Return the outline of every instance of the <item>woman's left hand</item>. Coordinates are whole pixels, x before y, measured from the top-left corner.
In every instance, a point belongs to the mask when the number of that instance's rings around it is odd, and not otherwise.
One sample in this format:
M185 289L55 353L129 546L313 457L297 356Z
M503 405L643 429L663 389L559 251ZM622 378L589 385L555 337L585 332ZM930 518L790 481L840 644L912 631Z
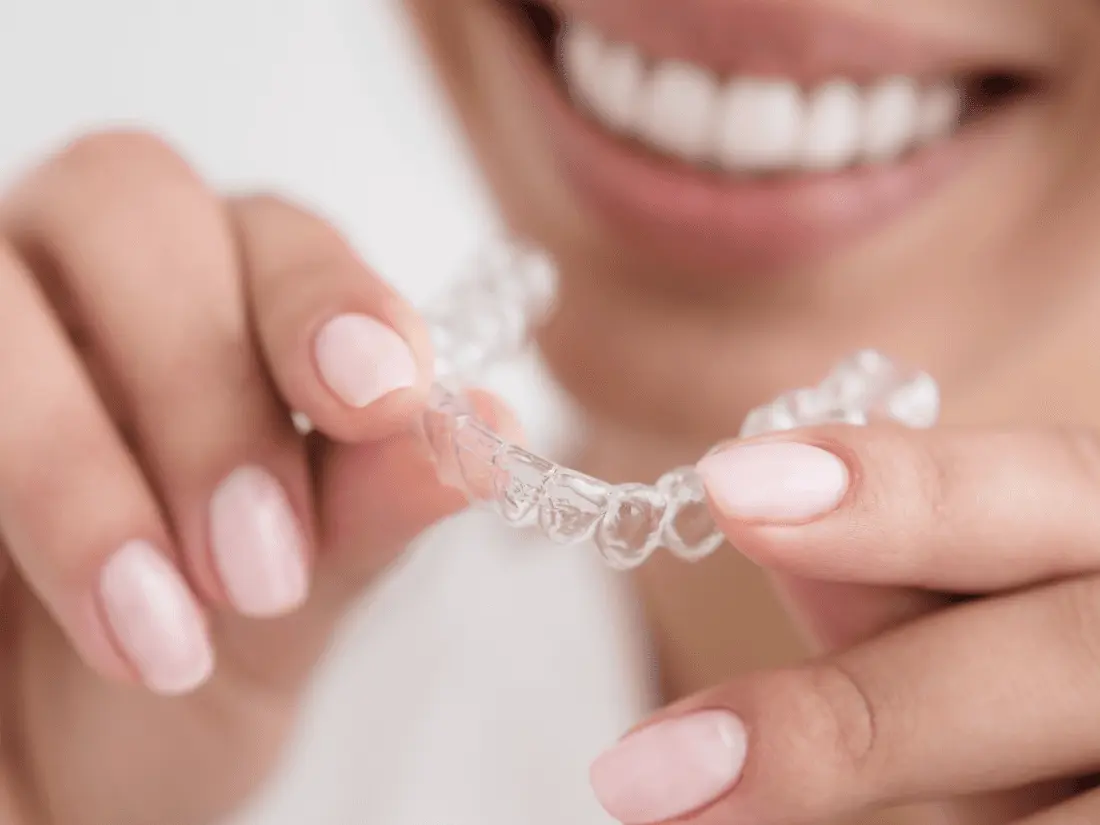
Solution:
M809 825L875 807L1042 787L1045 809L1019 821L1020 825L1072 825L1100 822L1100 794L1086 778L1100 771L1100 435L1094 432L939 430L916 432L886 427L816 429L740 442L700 464L717 518L733 546L769 570L798 579L912 589L946 595L954 604L802 667L749 675L666 708L596 761L591 774L598 797L612 815L629 825L689 820L696 825ZM959 807L934 825L1004 822L1009 815Z

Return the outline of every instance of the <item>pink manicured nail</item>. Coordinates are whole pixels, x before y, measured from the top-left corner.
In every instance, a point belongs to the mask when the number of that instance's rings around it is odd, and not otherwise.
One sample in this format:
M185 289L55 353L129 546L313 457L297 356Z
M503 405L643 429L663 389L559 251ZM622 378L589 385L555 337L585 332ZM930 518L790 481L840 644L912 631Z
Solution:
M823 449L799 443L780 442L738 446L712 454L701 461L697 468L717 508L732 518L780 523L795 523L826 514L838 506L846 494L849 483L849 472L843 460Z
M364 408L392 392L414 386L417 380L417 365L412 352L407 343L392 329L376 319L366 315L346 314L329 321L318 334L315 346L316 359L322 378L332 391L348 405L357 408Z
M646 825L663 822L690 814L711 804L730 790L740 777L746 757L747 737L744 725L737 717L727 711L704 711L657 723L633 733L595 761L591 769L591 780L596 796L609 814L626 825Z
M227 593L235 608L244 615L260 618L279 616L293 611L304 602L308 594L309 578L305 538L285 492L276 479L259 467L243 467L232 473L214 493L211 504L211 541L213 555Z
M214 658L201 612L186 583L170 561L147 541L132 541L120 548L108 561L101 572L100 595L104 613L118 643L150 689L165 695L179 695L189 693L207 681L213 671Z

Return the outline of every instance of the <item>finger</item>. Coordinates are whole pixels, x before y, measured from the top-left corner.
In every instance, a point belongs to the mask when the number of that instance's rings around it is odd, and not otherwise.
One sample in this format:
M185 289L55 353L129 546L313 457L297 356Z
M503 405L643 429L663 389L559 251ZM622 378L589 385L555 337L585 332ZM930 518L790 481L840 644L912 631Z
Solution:
M773 572L772 578L789 614L794 618L809 642L822 652L841 650L949 605L952 597L942 593L911 587L890 587L827 581L794 575L779 570ZM916 821L964 822L973 825L1007 822L1024 812L1042 807L1042 800L1061 792L1061 782L1054 787L1040 791L1033 787L1023 791L979 795L949 802L934 803L906 812Z
M819 581L779 574L774 577L790 613L799 620L810 640L823 652L841 650L949 605L952 600L943 594L911 588L878 587ZM1030 811L1038 810L1065 796L1064 782L1054 782L1044 786L989 793L908 808L904 812L904 822L963 823L970 825L996 825L1011 821Z
M54 277L82 322L87 345L101 363L150 479L160 495L197 587L208 601L250 618L268 618L294 611L308 594L312 548L312 500L305 451L253 345L234 234L221 203L179 156L157 139L139 134L106 134L83 139L42 169L18 195L9 220L14 239L37 257L37 269Z
M19 356L0 359L0 393L10 399L0 430L0 543L7 547L24 579L88 665L105 677L130 680L137 676L155 691L168 694L189 692L207 679L214 664L203 615L171 556L174 549L153 494L111 422L27 270L10 248L0 243L0 350Z
M916 588L881 587L824 581L779 572L773 575L775 585L790 614L795 618L807 640L822 652L843 649L906 623L950 604L950 597Z
M259 197L238 200L231 206L246 266L253 317L269 367L280 391L294 410L305 414L322 433L342 441L369 441L386 437L406 427L414 411L424 403L431 380L432 354L426 330L413 310L357 257L345 240L327 223L297 207L275 198Z
M1100 763L1100 732L1095 640L1100 623L1098 584L1093 580L1077 580L992 601L974 602L927 617L824 662L786 671L748 677L682 703L597 763L592 772L598 793L614 815L629 823L670 820L697 812L699 825L732 821L762 823L812 823L876 806L960 796L1086 773ZM1060 688L1052 699L1051 684Z
M1100 821L1100 790L1094 790L1074 797L1058 805L1018 821L1014 825L1092 825Z
M879 587L868 585L825 582L780 573L773 576L790 613L798 620L809 640L823 653L845 649L949 605L952 601L949 596L911 587ZM1014 820L1025 812L1034 811L1063 796L1063 783L1056 782L1041 788L1031 787L1014 791L978 794L944 802L932 802L906 807L899 814L898 821L906 823L933 823L947 825L996 825Z
M400 549L434 523L465 508L467 501L463 493L448 485L420 435L409 433L370 445L332 445L326 450L319 480L322 528L328 549L319 574L335 580L337 587L352 596L394 560ZM519 436L518 424L507 406L492 394L474 390L467 394L480 419L506 440L515 441Z
M227 657L240 662L249 673L263 675L266 681L294 691L301 688L316 662L326 652L332 635L350 607L359 602L365 590L401 558L408 545L431 526L467 507L463 493L441 482L436 464L419 434L403 433L381 441L356 444L322 443L317 461L317 482L319 546L315 584L309 601L292 617L275 622L272 632L260 638L236 632L223 633L219 640ZM503 437L516 442L520 436L515 419L502 402L487 393L471 392L469 396L480 417Z
M974 593L1007 589L1100 569L1100 508L1089 505L1100 498L1100 449L1093 433L954 430L910 431L885 427L820 429L742 444L708 457L700 466L717 517L734 545L765 567L804 577L861 584L909 586L960 593Z
M944 594L912 588L879 587L819 581L779 574L774 577L790 612L799 619L809 638L823 653L844 649L949 605L952 599ZM915 806L904 810L904 822L957 823L971 825L999 825L1013 820L1028 812L1038 810L1065 796L1065 782L1055 782L1009 791L1001 791Z

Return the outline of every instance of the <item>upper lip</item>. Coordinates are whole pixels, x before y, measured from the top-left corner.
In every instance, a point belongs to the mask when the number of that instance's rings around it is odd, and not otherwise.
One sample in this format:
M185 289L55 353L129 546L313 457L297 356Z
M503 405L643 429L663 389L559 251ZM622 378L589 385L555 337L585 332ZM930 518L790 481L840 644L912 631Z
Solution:
M566 20L581 19L614 40L631 43L652 59L681 60L703 65L721 74L775 75L810 83L840 76L858 80L892 74L938 77L1008 71L1018 75L1039 74L1045 70L1037 57L932 38L851 17L812 0L555 0L543 0L543 4Z

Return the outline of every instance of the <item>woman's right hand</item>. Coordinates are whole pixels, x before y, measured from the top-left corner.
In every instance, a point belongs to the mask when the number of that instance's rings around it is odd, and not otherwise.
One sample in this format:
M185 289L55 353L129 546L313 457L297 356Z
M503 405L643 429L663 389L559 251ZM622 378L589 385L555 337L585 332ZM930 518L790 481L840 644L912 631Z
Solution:
M30 825L204 825L239 805L273 766L311 672L346 608L423 528L462 507L458 494L441 487L411 425L432 377L425 329L414 313L361 263L335 231L311 214L275 198L219 198L165 143L144 134L117 133L82 138L30 174L0 204L0 645L0 821ZM302 437L291 424L291 410L306 414L321 435ZM482 397L485 414L494 417L493 401Z

